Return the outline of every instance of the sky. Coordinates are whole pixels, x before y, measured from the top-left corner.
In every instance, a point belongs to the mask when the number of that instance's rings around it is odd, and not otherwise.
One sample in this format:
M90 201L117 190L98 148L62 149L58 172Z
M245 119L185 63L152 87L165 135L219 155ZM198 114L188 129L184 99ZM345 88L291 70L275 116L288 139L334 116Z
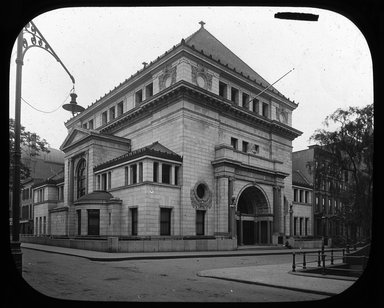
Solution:
M271 84L293 68L295 69L273 86L287 97L299 104L292 116L293 127L304 133L293 141L293 151L303 150L313 143L308 140L316 129L324 127L323 122L326 116L332 114L337 108L360 107L373 103L373 83L372 60L368 45L363 35L353 22L338 13L316 8L242 7L156 7L84 8L59 8L37 16L32 20L75 79L75 90L78 104L86 108L143 67L142 62L149 63L200 28L199 21L204 21L207 30ZM73 115L59 107L64 103L69 103L72 81L59 63L47 52L39 48L29 48L25 55L22 76L22 92L21 123L29 131L37 133L40 137L45 138L51 147L58 149L68 134L64 123ZM10 97L9 116L14 119L16 56L16 40L10 60ZM319 14L318 22L276 19L273 14L280 11ZM38 110L30 107L25 101Z

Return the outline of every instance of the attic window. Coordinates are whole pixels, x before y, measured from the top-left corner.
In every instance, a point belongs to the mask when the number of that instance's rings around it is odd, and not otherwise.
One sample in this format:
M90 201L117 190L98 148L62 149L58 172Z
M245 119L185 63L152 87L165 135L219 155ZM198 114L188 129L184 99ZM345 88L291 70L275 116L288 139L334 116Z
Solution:
M110 120L113 120L114 119L116 114L115 113L115 106L111 107L109 111L110 117L109 116Z
M153 96L153 83L149 83L151 84L147 85L145 89L146 89L146 98L148 98L152 96Z
M104 112L103 112L101 116L102 116L102 125L105 125L107 123L107 119L108 115L107 116L107 111L106 111Z
M248 108L249 96L248 94L244 93L242 95L242 105L244 108Z
M223 83L224 82L219 81L219 96L224 97L222 98L227 98L227 84Z
M122 101L118 103L117 106L117 117L121 115L122 113L123 115L123 103Z
M141 103L143 99L143 95L142 90L140 90L136 92L135 95L135 101L136 105L140 103L140 101Z
M239 90L235 88L231 88L231 101L237 104L238 104L239 98Z
M263 103L262 108L262 116L267 117L268 117L269 111L269 107L267 103Z
M259 107L258 103L259 103L257 99L253 99L251 103L252 105L252 111L258 114L259 112Z
M93 125L93 119L91 119L88 123L89 129L93 129L94 128Z

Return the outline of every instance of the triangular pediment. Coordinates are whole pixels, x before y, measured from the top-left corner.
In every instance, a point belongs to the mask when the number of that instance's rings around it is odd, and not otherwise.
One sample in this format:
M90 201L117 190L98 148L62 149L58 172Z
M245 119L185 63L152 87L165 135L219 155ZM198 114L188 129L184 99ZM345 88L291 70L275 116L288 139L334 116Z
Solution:
M65 152L64 150L70 146L75 144L84 139L90 136L90 131L82 128L76 127L70 130L67 136L64 141L60 147L60 151L61 150Z
M101 133L96 130L92 130L76 127L70 130L66 138L60 148L63 152L67 152L71 148L79 144L88 140L93 140L106 141L111 144L123 144L129 151L130 149L131 140L123 137L113 136L115 135Z

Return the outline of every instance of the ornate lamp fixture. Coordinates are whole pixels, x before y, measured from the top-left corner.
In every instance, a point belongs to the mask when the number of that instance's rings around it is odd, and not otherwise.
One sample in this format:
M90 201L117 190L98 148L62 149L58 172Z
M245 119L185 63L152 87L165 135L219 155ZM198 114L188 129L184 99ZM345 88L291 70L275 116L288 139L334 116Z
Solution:
M12 229L11 250L17 270L21 273L22 271L22 253L20 248L19 219L20 221L20 166L21 152L20 148L21 122L21 101L22 79L22 68L24 56L27 50L32 47L38 47L50 53L61 65L68 74L74 86L75 80L63 63L45 39L34 23L31 20L20 32L17 39L16 75L15 115L14 142L14 168L12 200ZM74 92L70 94L71 96L71 103L63 106L64 109L71 111L73 115L84 110L81 106L77 105L76 100L77 95Z

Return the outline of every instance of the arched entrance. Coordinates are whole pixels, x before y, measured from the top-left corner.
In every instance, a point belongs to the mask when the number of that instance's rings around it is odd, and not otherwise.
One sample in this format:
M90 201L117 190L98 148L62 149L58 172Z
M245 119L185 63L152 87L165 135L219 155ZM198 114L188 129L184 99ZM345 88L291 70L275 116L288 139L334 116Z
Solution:
M273 219L273 216L268 206L268 202L263 191L255 186L249 186L242 191L238 199L236 216L237 234L238 244L241 245L267 244L271 244L271 231Z

